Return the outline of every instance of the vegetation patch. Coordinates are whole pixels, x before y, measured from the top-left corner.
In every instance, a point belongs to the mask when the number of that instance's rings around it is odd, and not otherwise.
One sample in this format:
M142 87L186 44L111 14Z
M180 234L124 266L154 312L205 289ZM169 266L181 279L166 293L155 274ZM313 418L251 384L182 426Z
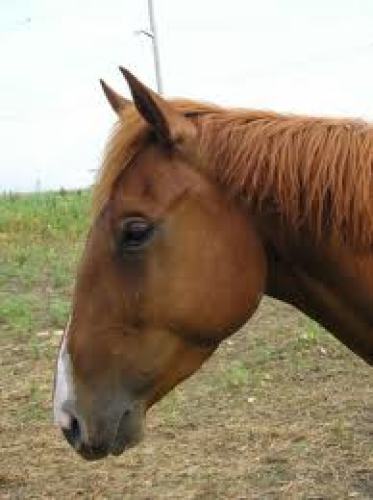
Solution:
M264 300L257 313L245 328L226 341L196 375L178 387L148 413L146 439L140 446L117 458L110 458L98 463L86 463L75 454L52 424L51 397L56 353L68 314L76 267L89 224L90 192L84 191L26 195L7 195L0 198L0 498L38 498L183 499L312 499L373 498L373 399L372 370L316 324L290 307L271 300Z

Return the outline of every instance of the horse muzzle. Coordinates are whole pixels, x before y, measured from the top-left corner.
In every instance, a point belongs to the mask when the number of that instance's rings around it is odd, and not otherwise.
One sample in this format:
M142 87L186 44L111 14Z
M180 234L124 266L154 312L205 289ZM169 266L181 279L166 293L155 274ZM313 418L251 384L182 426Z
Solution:
M96 460L101 459L111 454L117 456L140 442L143 436L143 430L144 414L141 403L125 405L121 412L116 411L112 415L110 411L106 411L101 415L84 418L81 413L75 410L70 402L66 402L61 410L59 414L59 418L56 422L68 442L75 450L79 454L86 460Z
M54 415L54 420L71 446L84 458L88 460L96 460L105 457L110 454L119 455L126 449L134 446L142 439L145 416L144 403L123 387L115 383L82 385L75 380L70 356L67 347L67 329L60 347L55 378L53 399Z

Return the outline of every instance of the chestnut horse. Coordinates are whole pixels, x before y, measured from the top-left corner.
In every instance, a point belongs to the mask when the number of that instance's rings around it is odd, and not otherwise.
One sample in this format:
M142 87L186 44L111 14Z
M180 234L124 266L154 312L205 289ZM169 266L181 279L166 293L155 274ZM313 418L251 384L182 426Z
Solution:
M71 317L63 338L58 357L54 397L55 420L72 446L86 459L96 459L111 454L118 455L141 440L146 410L176 385L196 371L222 341L239 329L252 316L264 294L290 303L318 322L369 363L373 364L373 127L360 121L292 116L259 111L231 110L190 101L167 101L146 87L125 69L121 69L130 88L134 102L128 101L102 82L102 87L119 120L109 144L94 194L94 216L77 276Z

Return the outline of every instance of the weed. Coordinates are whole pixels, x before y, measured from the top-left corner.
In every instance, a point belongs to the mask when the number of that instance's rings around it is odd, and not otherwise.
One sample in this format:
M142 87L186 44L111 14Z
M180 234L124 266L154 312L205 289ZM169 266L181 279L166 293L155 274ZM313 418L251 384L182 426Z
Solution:
M225 370L222 375L222 384L226 389L232 388L247 387L248 382L249 372L247 367L245 363L241 361L233 361Z
M57 328L63 328L66 323L68 317L70 306L70 302L63 298L56 296L50 301L49 308L49 312L50 326Z
M300 334L298 338L298 342L297 343L299 348L311 346L319 343L323 336L325 331L319 324L309 318L305 318L304 325Z
M168 426L174 426L180 418L180 405L182 397L180 392L178 388L176 388L168 394L161 402L160 407L163 422Z
M0 302L0 322L4 324L7 328L12 330L21 336L32 330L33 324L33 309L38 306L35 298L30 295L23 294L11 295L6 295L2 292L3 297Z

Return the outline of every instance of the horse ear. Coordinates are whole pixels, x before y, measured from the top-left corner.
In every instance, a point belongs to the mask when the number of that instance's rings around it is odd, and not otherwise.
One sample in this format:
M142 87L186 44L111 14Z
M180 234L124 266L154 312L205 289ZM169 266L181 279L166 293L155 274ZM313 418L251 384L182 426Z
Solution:
M113 90L110 86L106 84L104 80L100 79L100 83L106 97L109 103L116 114L120 114L120 112L124 110L127 106L131 104L131 101L123 97Z
M135 105L138 111L147 122L153 127L160 138L169 145L173 145L182 143L195 136L196 131L192 122L173 107L171 103L166 100L139 81L131 72L121 66L120 70L128 83L133 99Z

